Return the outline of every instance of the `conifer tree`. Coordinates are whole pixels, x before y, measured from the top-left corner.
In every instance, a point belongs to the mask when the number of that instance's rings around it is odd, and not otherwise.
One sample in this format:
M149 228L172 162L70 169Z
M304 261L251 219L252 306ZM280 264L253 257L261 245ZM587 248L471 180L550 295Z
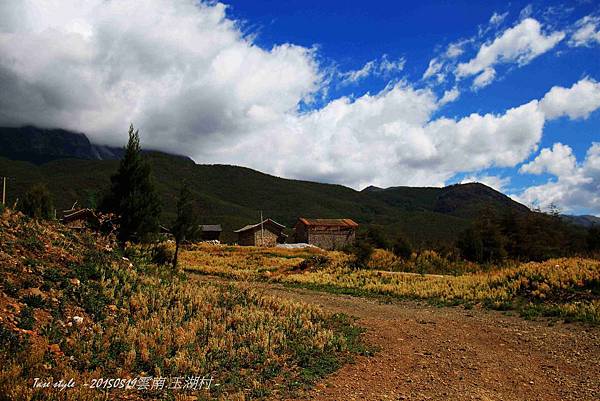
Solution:
M181 243L187 239L192 239L198 230L198 219L196 211L194 207L194 202L191 191L187 183L182 185L177 205L177 216L171 232L175 236L176 247L172 263L174 269L177 268L179 250Z
M131 124L129 131L129 139L117 173L111 177L111 190L103 204L103 209L116 213L120 218L120 226L118 234L118 238L122 243L129 240L148 241L159 231L159 217L161 210L160 202L153 183L150 166L141 153L139 133Z

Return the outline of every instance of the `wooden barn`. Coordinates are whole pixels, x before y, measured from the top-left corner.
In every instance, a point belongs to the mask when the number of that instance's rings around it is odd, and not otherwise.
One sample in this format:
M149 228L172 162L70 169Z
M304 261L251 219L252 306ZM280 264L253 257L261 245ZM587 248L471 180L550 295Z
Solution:
M200 235L202 240L205 241L212 241L219 240L221 235L222 229L221 225L200 225Z
M295 238L296 242L308 243L324 249L339 249L354 242L358 225L357 223L350 219L311 219L300 217L295 227Z
M233 232L238 233L238 244L246 246L265 246L269 247L274 246L278 243L284 243L286 235L282 232L286 227L270 219L266 219L261 223L246 226Z

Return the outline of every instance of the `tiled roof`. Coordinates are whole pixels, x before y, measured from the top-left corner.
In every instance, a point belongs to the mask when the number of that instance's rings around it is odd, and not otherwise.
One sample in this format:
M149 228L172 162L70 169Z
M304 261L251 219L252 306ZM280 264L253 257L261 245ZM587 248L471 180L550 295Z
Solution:
M358 227L358 224L351 219L320 219L304 218L300 217L299 220L302 223L307 226L317 226L340 227L354 227L352 228Z

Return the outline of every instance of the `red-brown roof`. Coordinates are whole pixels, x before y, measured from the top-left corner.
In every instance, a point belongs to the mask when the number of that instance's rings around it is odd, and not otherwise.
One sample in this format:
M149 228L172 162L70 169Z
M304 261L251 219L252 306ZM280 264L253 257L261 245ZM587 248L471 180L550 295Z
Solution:
M301 223L307 226L317 226L340 227L351 227L353 228L358 227L358 224L351 219L320 219L304 218L300 217L299 220Z

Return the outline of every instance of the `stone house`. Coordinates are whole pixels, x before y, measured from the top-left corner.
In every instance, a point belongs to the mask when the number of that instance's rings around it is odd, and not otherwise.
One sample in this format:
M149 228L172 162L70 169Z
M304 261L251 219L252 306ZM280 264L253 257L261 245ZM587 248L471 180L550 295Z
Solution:
M319 247L323 249L339 249L351 244L355 241L356 231L358 224L350 219L312 219L300 217L295 227L295 238L296 242L308 243Z
M200 225L200 236L203 241L212 241L219 240L221 235L222 229L221 225Z
M261 223L246 226L233 232L238 233L238 244L246 246L264 246L269 247L276 246L276 244L285 242L286 235L282 232L286 227L270 219L266 219Z

